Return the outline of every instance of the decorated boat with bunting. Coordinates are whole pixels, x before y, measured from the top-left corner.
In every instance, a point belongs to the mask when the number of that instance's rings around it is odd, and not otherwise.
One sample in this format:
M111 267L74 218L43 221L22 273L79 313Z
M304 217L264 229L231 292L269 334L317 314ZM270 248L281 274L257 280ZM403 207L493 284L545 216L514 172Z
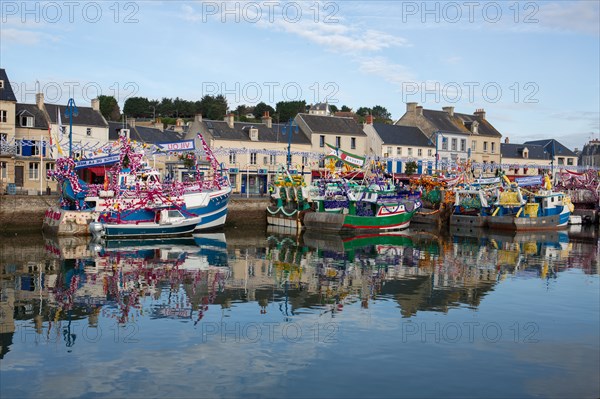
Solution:
M308 190L302 174L290 174L289 170L284 166L280 166L276 176L272 183L270 183L268 189L271 200L271 204L267 208L267 223L270 225L279 226L296 229L302 229L304 213L311 208L308 198Z
M370 230L395 230L407 228L413 215L421 206L420 193L402 190L395 186L392 178L385 175L382 167L374 162L367 164L364 158L336 149L327 156L332 170L337 162L341 162L349 169L354 168L356 174L360 173L362 179L357 181L347 177L342 178L334 172L329 178L317 180L310 190L317 190L310 199L313 203L315 212L307 212L304 216L304 224L306 229L318 231L335 232Z
M107 154L97 158L76 161L70 157L58 158L55 170L48 173L59 182L60 203L46 212L43 224L43 231L61 235L85 235L91 233L88 227L91 222L97 222L94 226L94 233L107 237L115 236L129 236L131 231L136 236L179 234L222 226L225 222L231 189L229 182L220 169L216 159L206 144L202 136L198 135L207 161L208 171L202 171L196 159L188 181L184 182L175 181L161 182L160 173L149 167L145 159L147 145L139 145L122 134L116 143L108 145L99 152ZM109 165L103 184L88 184L79 179L76 171L90 165ZM116 229L116 225L122 225L122 229ZM113 147L118 147L115 155Z
M545 176L544 188L534 192L523 189L514 183L508 189L501 193L492 216L488 218L488 225L491 230L528 231L555 230L566 228L573 208L569 197L562 192L553 191L549 177ZM526 191L526 196L521 192Z

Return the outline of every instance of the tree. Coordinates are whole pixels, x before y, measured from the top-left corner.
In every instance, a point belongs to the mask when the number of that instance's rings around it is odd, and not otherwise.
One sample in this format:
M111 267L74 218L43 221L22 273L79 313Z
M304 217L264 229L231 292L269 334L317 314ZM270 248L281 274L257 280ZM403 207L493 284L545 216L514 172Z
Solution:
M370 108L364 107L360 107L356 112L356 114L362 117L364 117L367 115L372 115L372 109Z
M261 102L256 105L254 109L253 114L256 119L261 119L265 112L269 112L269 115L272 116L275 112L275 110L270 106L263 102Z
M341 108L341 112L352 112L352 109L349 107L345 105L344 104Z
M276 103L276 111L279 116L279 120L284 123L293 118L298 114L306 111L306 100L300 101L284 101Z
M329 108L332 114L334 114L339 111L339 110L336 105L333 105L329 104Z
M388 110L384 107L379 105L377 105L372 108L372 114L375 120L386 121L390 120L391 118L391 113L387 111Z
M415 173L416 172L418 167L416 162L414 161L409 161L408 163L407 161L405 168L405 172L407 175L411 175Z
M136 118L143 117L149 117L151 114L151 110L150 103L147 98L143 97L132 97L125 100L123 112L128 116Z
M214 97L210 95L205 95L200 102L200 106L203 117L204 117L210 120L222 120L225 116L227 112L228 107L226 98L222 95L218 95Z
M120 108L116 99L112 96L100 95L98 97L100 108L101 113L107 121L119 121L121 118L120 112Z

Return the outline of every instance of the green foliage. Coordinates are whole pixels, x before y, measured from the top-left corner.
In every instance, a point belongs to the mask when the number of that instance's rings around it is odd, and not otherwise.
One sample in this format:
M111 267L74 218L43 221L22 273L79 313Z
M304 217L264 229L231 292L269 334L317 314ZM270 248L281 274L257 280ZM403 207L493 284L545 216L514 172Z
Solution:
M276 111L279 116L279 122L286 122L291 119L295 118L298 113L306 112L306 100L300 101L284 101L276 103Z
M339 112L338 106L329 104L329 107L332 114L337 113L335 112Z
M124 114L130 117L140 118L144 117L148 117L152 115L152 110L150 106L150 103L147 98L143 97L130 97L125 101L123 110Z
M272 116L274 115L275 111L272 107L263 102L261 102L256 105L254 109L253 114L256 119L261 119L265 112L269 112L269 115Z
M405 172L407 175L411 175L414 174L417 170L418 166L416 162L414 161L408 161L405 168Z
M204 117L210 120L221 120L226 116L228 107L226 98L222 95L213 96L205 95L200 102L200 109L203 116Z
M341 112L351 112L352 110L351 108L345 105L344 104L341 108Z
M120 112L120 108L116 99L112 96L100 95L98 97L100 108L101 113L107 121L116 121L120 120L121 116Z

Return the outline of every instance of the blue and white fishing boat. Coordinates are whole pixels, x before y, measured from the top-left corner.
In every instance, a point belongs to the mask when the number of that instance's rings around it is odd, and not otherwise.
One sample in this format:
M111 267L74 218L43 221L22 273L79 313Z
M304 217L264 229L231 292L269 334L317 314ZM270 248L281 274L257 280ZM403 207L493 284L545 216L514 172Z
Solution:
M547 177L544 189L535 192L530 192L524 197L519 186L513 186L500 194L496 209L488 220L488 227L492 229L516 231L527 231L554 230L566 228L573 208L569 197L562 192L553 191Z
M188 229L188 225L196 221L193 231L217 228L225 224L231 188L228 179L223 175L215 158L202 137L198 135L202 143L209 168L204 176L195 165L195 178L185 182L161 182L160 173L149 167L144 158L144 153L135 151L129 139L123 135L119 139L120 150L118 154L102 157L113 164L106 174L104 184L87 184L79 179L75 171L80 166L70 157L60 158L57 162L57 167L52 177L58 179L61 190L60 203L46 212L43 224L44 231L60 235L83 235L92 233L110 236L116 231L121 235L129 236L129 231L135 231L135 236L180 234ZM165 223L168 217L161 214L165 211L178 212L180 216L173 215L173 220L168 227ZM87 228L91 222L99 222L106 228L100 229L96 223L94 233ZM123 231L113 228L118 224L123 224ZM149 233L143 234L141 227L147 228ZM162 220L162 224L155 221Z
M197 224L201 221L201 216L186 217L177 209L157 209L154 212L155 217L151 220L128 220L126 221L118 219L118 213L115 218L111 218L106 212L101 214L98 221L90 223L89 230L95 237L110 238L157 237L165 237L185 235L193 233Z

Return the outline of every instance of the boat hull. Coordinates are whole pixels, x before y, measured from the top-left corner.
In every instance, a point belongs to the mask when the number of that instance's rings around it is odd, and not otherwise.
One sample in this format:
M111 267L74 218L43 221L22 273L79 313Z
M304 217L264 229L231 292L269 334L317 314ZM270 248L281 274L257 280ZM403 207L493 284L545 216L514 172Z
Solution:
M279 226L292 229L302 229L301 215L300 214L301 212L295 209L290 210L283 207L269 206L267 209L267 224L270 225Z
M560 214L556 215L544 216L532 218L528 217L500 216L489 217L488 222L488 227L493 230L525 231L532 231L555 230L567 228L568 215L567 220L563 221L564 217Z
M199 216L200 220L196 226L195 231L214 229L223 226L225 223L228 210L228 206L231 190L230 186L220 190L211 192L185 193L183 197L185 204L184 210L191 216Z
M90 224L90 230L93 235L108 238L133 238L156 237L171 237L192 234L196 226L199 222L199 217L190 218L178 223L170 224L149 223L145 222L141 223L108 223L94 222Z
M328 232L370 231L374 230L383 231L404 229L409 227L414 211L398 213L387 216L359 216L344 214L335 214L323 212L308 212L304 217L304 223L306 228L312 230L320 230Z
M488 225L488 221L489 217L487 216L483 216L461 215L453 214L450 218L450 226L457 227L485 227Z

